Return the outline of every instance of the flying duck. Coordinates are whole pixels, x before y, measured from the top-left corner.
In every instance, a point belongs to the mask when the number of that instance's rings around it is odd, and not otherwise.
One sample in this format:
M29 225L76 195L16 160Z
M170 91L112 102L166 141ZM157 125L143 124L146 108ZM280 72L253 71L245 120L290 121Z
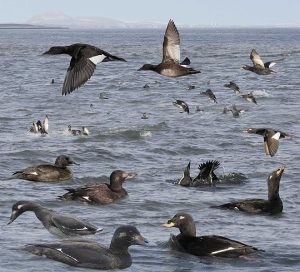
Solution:
M108 204L114 202L119 199L126 197L128 194L126 190L121 186L125 180L134 178L136 175L136 173L131 173L120 170L116 170L111 173L110 178L110 184L104 183L99 183L73 189L71 188L66 189L68 192L58 198L64 200L78 200L86 203L93 204Z
M101 62L116 61L125 61L124 59L113 55L101 49L91 45L87 44L76 43L68 46L56 46L52 47L47 51L42 54L52 55L63 54L67 54L71 56L70 66L68 68L65 77L62 90L62 95L66 95L69 94L82 85L92 76L96 68L96 65Z
M187 103L181 100L177 100L173 102L173 104L174 106L179 108L183 110L183 112L187 112L189 115L189 107Z
M241 97L250 102L252 102L256 104L257 104L256 98L254 96L252 92L250 92L250 93L242 95L241 96Z
M70 157L65 155L61 155L56 158L54 165L50 164L43 164L29 167L25 169L14 172L13 175L15 178L33 181L40 182L54 182L66 180L70 179L74 176L72 172L67 166L74 164L79 165Z
M184 60L182 64L180 62L180 40L179 33L177 29L173 20L169 20L164 37L163 48L163 58L161 63L157 65L149 64L145 64L138 70L151 70L160 74L164 76L171 77L175 77L184 76L192 74L200 73L201 72L193 69L194 68L185 67L188 62L190 61Z
M132 259L128 249L131 245L141 245L145 246L148 242L135 227L127 225L118 227L114 233L109 248L93 241L85 240L66 240L59 242L48 244L35 244L26 246L25 250L33 254L41 256L45 256L51 259L73 266L97 269L105 270L112 269L124 269L131 266L132 262Z
M208 89L204 92L202 92L199 94L207 96L208 98L214 101L214 103L217 103L216 97L211 89Z
M238 94L240 93L240 89L239 87L235 82L231 81L229 83L224 85L224 87L226 87L231 89L236 93L234 94Z
M171 235L170 241L172 246L176 248L177 250L184 251L193 255L200 256L205 256L224 257L233 258L252 253L258 250L256 248L237 241L221 236L216 235L196 236L196 228L195 223L191 215L187 213L177 213L173 218L169 220L164 224L162 226L167 228L174 227L178 228L180 232L177 236Z
M31 201L17 201L12 207L12 211L10 219L11 220L7 223L10 224L18 217L23 213L27 211L32 211L50 233L62 237L69 236L73 236L94 234L103 230L103 229L98 228L93 225L82 220L77 218L55 212L46 208L39 204Z
M255 214L269 214L274 215L282 212L283 208L282 200L279 195L279 188L281 177L284 171L285 166L281 166L276 170L269 175L267 180L268 184L268 200L258 199L250 199L242 200L224 204L216 207L220 208L229 209Z
M277 130L275 130L271 128L249 128L245 130L244 131L244 132L249 133L253 133L264 136L264 148L266 155L270 155L272 157L275 155L279 147L279 139L284 138L290 138L290 136L288 133Z
M274 73L277 73L274 71L275 70L269 69L276 64L274 61L272 61L264 63L259 55L256 51L255 49L252 49L250 56L251 61L253 62L253 66L244 65L242 68L245 70L248 70L257 74L262 75L266 75Z

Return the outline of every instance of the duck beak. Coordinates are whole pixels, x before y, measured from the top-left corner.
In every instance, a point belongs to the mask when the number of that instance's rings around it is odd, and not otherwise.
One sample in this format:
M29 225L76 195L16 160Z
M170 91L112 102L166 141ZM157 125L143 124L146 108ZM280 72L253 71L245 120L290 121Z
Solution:
M141 235L136 235L134 239L135 243L135 244L144 246L148 246L146 245L150 242L148 240Z
M13 210L9 221L7 224L8 225L12 223L18 216L17 211L14 210L14 212Z
M285 165L283 165L277 169L276 174L278 176L279 176L283 173L285 169Z
M125 178L126 180L135 178L137 175L137 173L133 172L127 172L125 175L127 176Z
M173 222L169 222L168 220L168 223L165 223L160 226L168 228L175 227L175 223Z

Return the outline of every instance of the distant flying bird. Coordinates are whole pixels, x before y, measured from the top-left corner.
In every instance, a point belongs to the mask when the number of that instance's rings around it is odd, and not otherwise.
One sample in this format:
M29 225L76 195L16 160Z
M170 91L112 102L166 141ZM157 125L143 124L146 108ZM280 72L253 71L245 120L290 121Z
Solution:
M244 132L249 133L253 133L264 136L264 148L266 155L270 155L272 157L275 155L279 147L279 139L282 138L290 138L290 136L288 133L277 130L275 130L271 128L249 128L245 130L244 131Z
M204 92L202 92L199 94L207 96L208 98L214 101L214 103L217 103L216 97L211 89L208 89Z
M264 63L259 55L254 48L251 52L250 57L251 61L253 62L253 66L250 66L246 65L242 67L243 69L248 70L257 74L262 75L267 75L272 73L276 73L277 72L271 69L270 68L276 64L274 61L271 61Z
M236 94L240 93L240 89L239 87L235 82L231 81L230 80L229 84L225 84L224 87L226 87L232 89L235 93Z
M256 104L257 104L257 102L252 92L249 93L244 95L242 95L240 96L250 102L252 102Z
M181 100L177 100L173 102L173 105L183 110L183 112L187 112L189 115L189 108L187 103Z
M163 58L161 63L157 65L149 64L145 64L138 70L151 70L168 77L175 77L184 76L192 74L200 73L201 72L193 69L194 68L185 67L190 60L185 59L181 65L180 60L180 40L179 33L173 21L169 20L164 37L163 48Z
M76 43L68 46L56 46L52 47L47 51L43 54L53 55L62 54L67 54L71 56L70 66L68 68L65 77L62 90L62 95L66 95L72 92L77 88L84 84L93 74L96 68L96 65L101 62L116 61L125 61L124 59L113 55L96 47L91 45L85 44Z

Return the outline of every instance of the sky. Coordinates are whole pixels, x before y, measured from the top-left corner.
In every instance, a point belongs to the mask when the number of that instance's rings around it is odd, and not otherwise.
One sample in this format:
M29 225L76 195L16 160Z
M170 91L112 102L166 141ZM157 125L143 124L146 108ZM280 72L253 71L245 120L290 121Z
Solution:
M64 0L0 0L0 23L24 23L32 17L38 15L49 12L62 13L69 16L93 16L110 18L119 20L125 22L155 22L164 23L171 18L179 24L194 25L217 25L221 26L232 25L236 26L279 25L300 25L300 0L146 0Z

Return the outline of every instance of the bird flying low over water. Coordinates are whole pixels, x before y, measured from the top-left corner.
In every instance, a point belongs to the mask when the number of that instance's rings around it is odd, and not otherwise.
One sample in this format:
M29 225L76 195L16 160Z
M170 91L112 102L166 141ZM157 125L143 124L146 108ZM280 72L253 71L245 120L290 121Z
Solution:
M224 84L224 88L225 87L232 89L235 93L236 94L240 93L240 89L239 87L235 82L231 81L227 84Z
M187 103L181 100L177 100L173 102L173 105L183 110L183 112L187 112L189 115L189 107Z
M171 77L175 77L184 76L192 74L200 73L201 72L185 66L190 64L190 60L186 58L181 64L180 61L180 40L179 33L177 29L173 20L169 20L164 37L163 48L163 57L162 62L157 65L149 64L145 64L138 70L151 70L165 76Z
M67 46L56 46L52 47L47 51L42 54L52 55L63 54L67 54L71 56L70 66L68 68L65 77L62 90L62 95L66 95L72 92L77 88L84 84L93 74L96 68L96 65L101 62L116 61L126 61L125 59L112 55L109 53L94 46L87 44L83 44L78 43Z
M274 61L271 61L264 63L259 55L254 48L251 52L250 57L251 61L253 62L253 66L250 66L246 65L242 67L244 70L248 70L257 74L262 75L267 75L272 73L276 73L277 72L271 69L270 68L276 64Z
M250 93L242 95L241 96L241 97L250 102L252 102L256 104L257 104L256 98L254 96L252 92L250 92Z
M214 103L217 103L217 101L216 97L211 89L208 89L204 92L202 92L199 94L207 96L208 98L214 101Z
M245 130L244 131L244 132L249 133L253 133L264 136L264 148L266 155L270 155L272 157L275 155L279 147L279 139L282 138L290 138L290 136L288 133L277 130L275 130L271 128L249 128Z

